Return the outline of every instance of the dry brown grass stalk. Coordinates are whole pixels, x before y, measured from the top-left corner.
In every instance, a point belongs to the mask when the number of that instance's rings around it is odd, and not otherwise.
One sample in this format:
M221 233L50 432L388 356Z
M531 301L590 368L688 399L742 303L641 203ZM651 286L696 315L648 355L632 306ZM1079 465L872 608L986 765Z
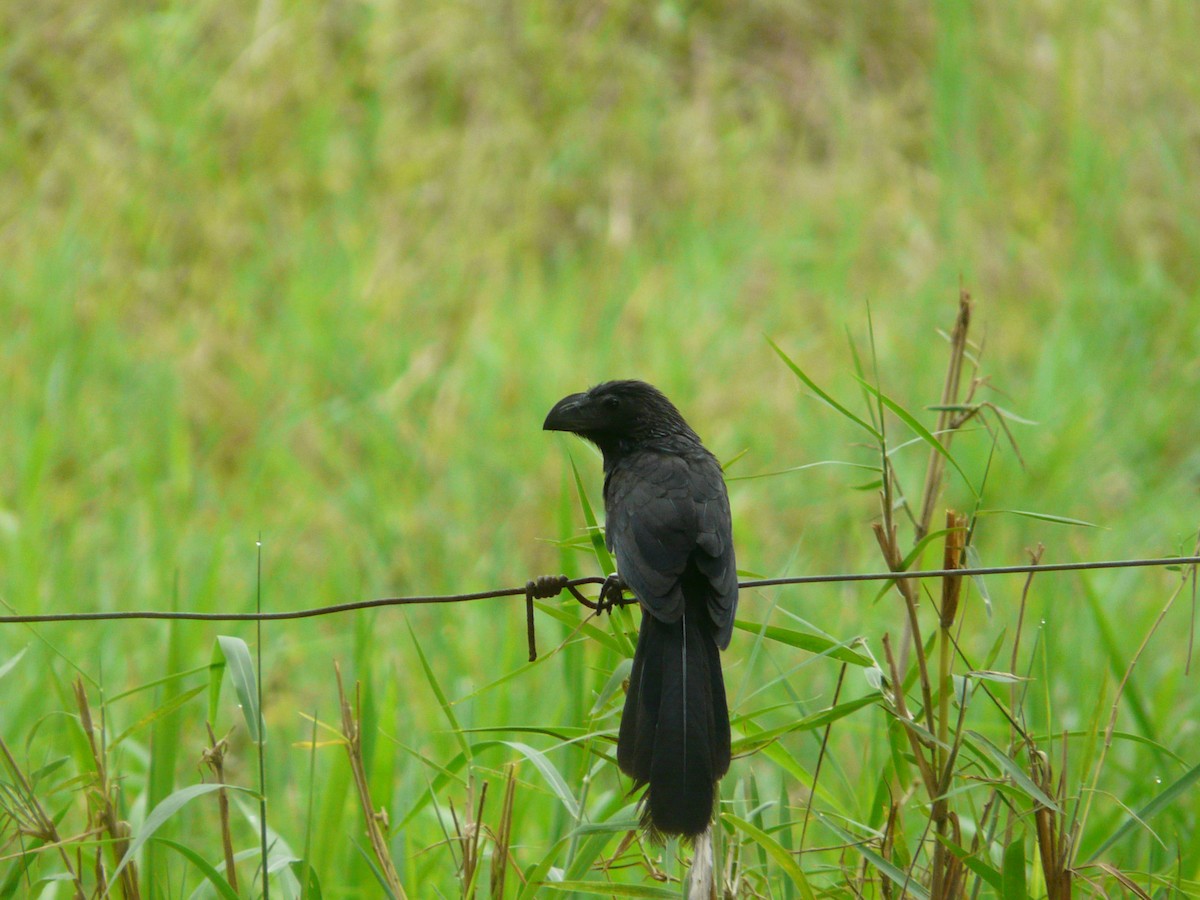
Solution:
M953 408L959 398L963 365L966 355L968 333L971 315L971 302L969 293L960 289L959 310L951 336L951 353L942 395L937 425L933 433L945 448L949 449L955 428ZM943 483L945 456L931 451L927 466L923 489L920 514L916 528L915 540L919 541L928 533L934 513L934 509Z
M958 611L962 585L962 575L947 575L942 578L942 597L939 609L939 662L937 732L938 741L933 751L938 775L937 787L931 807L931 819L937 838L933 848L932 879L931 893L933 897L956 897L962 877L963 863L946 848L945 840L960 844L957 818L949 808L947 796L953 777L953 748L950 740L954 642L951 632ZM949 509L946 514L946 535L944 547L943 568L948 570L961 568L964 556L967 527L967 517Z
M359 687L356 683L356 699L353 711L345 695L340 666L335 662L335 671L338 688L342 727L342 733L370 844L382 877L393 896L406 900L407 896L401 883L388 849L384 825L387 814L383 811L376 812L371 797L362 754L361 734L358 723L360 716Z
M93 823L111 839L110 847L116 861L123 860L129 847L131 831L129 824L118 818L113 798L115 788L108 774L103 722L98 729L94 723L86 693L86 689L82 679L76 679L73 688L80 715L80 723L90 748L96 781L88 795L89 821ZM120 884L123 896L132 900L140 900L136 862L130 861L120 872ZM102 864L102 857L98 857L96 867L98 884L104 884L104 868Z
M6 743L0 737L0 751L12 782L12 790L5 792L4 812L14 821L19 837L29 837L42 844L38 852L57 851L71 879L74 898L84 898L83 885L78 873L82 870L81 861L77 858L74 864L66 851L81 838L61 838L54 821L41 804L28 777L18 765ZM24 855L27 851L24 847L19 855ZM89 830L82 838L92 835Z
M960 574L944 575L938 611L937 672L932 674L920 623L921 584L916 580L897 580L896 587L904 601L906 619L900 654L895 654L889 635L884 635L883 646L891 680L893 712L903 726L930 809L926 829L933 832L928 867L928 891L934 900L961 896L965 874L963 862L949 850L948 843L962 845L958 817L950 806L949 793L953 784L955 760L963 737L965 704L953 715L955 642L952 630L959 615L963 579ZM950 342L950 354L934 436L941 448L931 446L921 496L919 517L912 522L914 546L929 534L935 504L943 489L946 453L955 430L980 410L977 406L966 409L960 404L971 314L970 296L960 290L958 311ZM894 512L897 507L908 509L889 457L881 405L881 454L882 462L881 520L872 527L885 562L891 571L900 571L909 563L900 546ZM962 569L969 537L969 519L964 515L947 510L943 569ZM909 710L903 687L908 665L907 653L910 647L915 658L921 703L921 728ZM892 812L881 844L890 860L899 846L892 832L900 819ZM904 785L895 785L893 798L906 796ZM919 858L913 857L907 871L916 872ZM979 382L972 379L968 402ZM893 892L893 885L884 885L885 894ZM902 805L902 800L893 799L893 805Z
M510 763L506 768L506 778L505 793L501 811L500 823L494 834L495 847L491 863L490 889L493 900L499 900L503 897L506 873L510 858L513 808L515 798L516 776L516 766Z
M235 892L238 888L230 823L228 791L223 788L217 791L226 879ZM213 773L218 784L226 784L223 763L229 745L225 739L217 740L210 723L205 722L210 741L209 746L203 751L202 761Z
M452 802L449 807L455 830L455 834L462 852L461 872L462 896L466 898L473 897L480 867L481 849L481 842L483 831L482 821L488 789L488 782L483 782L477 803L473 802L474 782L473 777L469 783L467 801L464 808L464 819L461 823Z

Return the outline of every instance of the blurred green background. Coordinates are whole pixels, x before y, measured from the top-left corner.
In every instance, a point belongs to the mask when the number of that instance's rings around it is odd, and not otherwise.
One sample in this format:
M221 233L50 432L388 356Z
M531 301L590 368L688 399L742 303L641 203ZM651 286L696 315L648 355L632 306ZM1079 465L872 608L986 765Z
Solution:
M264 605L284 610L371 597L508 587L545 572L595 573L589 558L554 546L582 529L566 456L572 454L598 503L599 463L582 444L540 432L543 414L558 397L611 377L644 377L671 395L714 452L743 477L829 459L873 462L858 432L801 388L765 341L770 337L832 394L862 412L849 344L867 361L874 346L882 388L913 411L938 401L959 285L973 295L985 398L1039 424L1012 426L1026 465L1000 442L982 505L1074 516L1105 527L1085 530L1014 516L987 516L975 537L985 564L1016 564L1040 540L1052 561L1191 552L1200 472L1195 405L1200 374L1200 5L1185 0L1136 4L900 2L295 2L152 4L51 0L0 9L0 600L13 611L253 608L256 537L264 537ZM439 760L454 744L412 652L409 623L450 699L458 700L522 665L525 639L516 602L330 618L268 628L264 657L275 772L307 769L305 713L333 716L332 660L373 685L382 731ZM818 467L772 478L731 481L740 567L762 576L880 569L870 526L878 501L854 469ZM214 635L248 628L119 623L0 629L0 661L32 648L5 680L0 732L13 742L60 700L47 690L80 669L115 692L208 662ZM1061 635L1054 697L1070 720L1137 645L1171 586L1162 572L1098 574L1088 582L1116 629L1116 656L1097 651L1100 627L1071 579L1049 580L1033 601ZM612 663L575 644L568 660L459 704L464 726L561 721L588 707ZM746 593L742 614L761 622L776 603L842 639L900 629L896 605L858 587ZM1146 658L1143 687L1161 737L1195 749L1197 703L1182 670L1190 624L1181 606ZM995 619L978 618L983 648L1014 614L1018 582L994 582ZM394 820L426 783L422 766L398 750ZM981 481L992 441L982 431L955 444L968 477ZM896 455L903 483L919 484L926 452L917 445ZM732 702L751 688L736 642L727 658ZM302 814L308 799L280 774L276 811ZM827 703L832 665L795 689L815 704ZM202 733L187 725L177 770L185 783ZM971 491L952 480L945 503L971 509ZM545 621L544 645L566 632Z

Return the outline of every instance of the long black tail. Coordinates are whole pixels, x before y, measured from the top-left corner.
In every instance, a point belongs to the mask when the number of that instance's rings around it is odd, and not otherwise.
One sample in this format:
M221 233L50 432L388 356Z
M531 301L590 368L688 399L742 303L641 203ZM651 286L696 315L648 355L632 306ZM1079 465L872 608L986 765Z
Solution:
M668 835L695 837L706 830L712 818L717 783L728 769L730 760L730 726L719 652L705 603L688 601L684 615L675 623L663 623L644 611L618 738L618 764L636 785L648 784L642 803L641 821L653 840Z

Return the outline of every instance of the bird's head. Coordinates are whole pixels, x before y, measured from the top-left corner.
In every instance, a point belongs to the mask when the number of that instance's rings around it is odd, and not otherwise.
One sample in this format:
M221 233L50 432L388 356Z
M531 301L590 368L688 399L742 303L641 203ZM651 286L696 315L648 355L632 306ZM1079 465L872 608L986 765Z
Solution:
M585 392L567 395L551 409L544 422L544 430L574 433L597 445L605 454L636 445L645 445L670 439L699 440L677 409L660 391L645 382L633 380L603 382Z

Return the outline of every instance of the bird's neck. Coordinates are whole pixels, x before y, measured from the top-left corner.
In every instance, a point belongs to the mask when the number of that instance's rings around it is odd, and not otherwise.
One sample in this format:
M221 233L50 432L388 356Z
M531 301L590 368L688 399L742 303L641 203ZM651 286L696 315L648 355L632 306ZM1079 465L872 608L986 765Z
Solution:
M601 451L603 458L603 466L606 477L618 466L643 453L652 454L687 455L694 453L704 453L703 447L698 437L693 434L676 434L644 436L636 438L630 437L605 437L592 440Z

